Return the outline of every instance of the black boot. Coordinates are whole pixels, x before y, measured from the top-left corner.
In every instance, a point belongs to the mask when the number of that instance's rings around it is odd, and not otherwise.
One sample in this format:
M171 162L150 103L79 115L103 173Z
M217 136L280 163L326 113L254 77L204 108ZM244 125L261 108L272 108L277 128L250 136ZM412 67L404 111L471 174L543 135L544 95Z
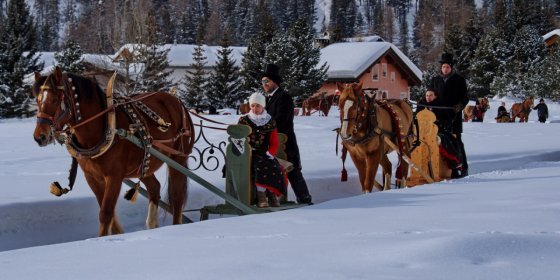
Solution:
M294 169L288 175L289 181L299 204L312 204L312 198L309 193L307 185L301 173L301 169Z

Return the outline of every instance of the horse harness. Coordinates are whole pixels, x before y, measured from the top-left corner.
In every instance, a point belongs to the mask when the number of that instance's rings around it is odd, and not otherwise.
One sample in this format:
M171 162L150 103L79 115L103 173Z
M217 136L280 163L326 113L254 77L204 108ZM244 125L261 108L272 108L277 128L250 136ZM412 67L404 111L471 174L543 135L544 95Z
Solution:
M357 112L356 123L354 128L354 132L358 132L362 127L364 125L366 125L366 131L364 137L357 139L353 137L349 139L343 139L343 141L352 145L359 145L368 142L372 137L381 136L392 138L397 138L399 145L399 150L403 151L407 135L402 135L402 126L400 123L400 119L397 112L395 111L393 102L386 100L369 100L363 95L359 95L357 102ZM388 131L383 129L378 126L379 121L378 120L377 108L382 108L388 112L391 117L391 122L394 132ZM366 122L358 122L359 115L366 118ZM350 119L344 119L344 121L348 121Z
M380 143L382 146L381 150L384 150L383 146L385 145L384 137L397 140L398 153L402 155L404 154L406 141L407 141L408 135L403 135L401 120L397 112L394 107L396 101L380 100L375 100L367 98L363 94L358 95L357 106L357 114L355 120L354 132L358 132L365 123L367 129L364 137L357 139L353 137L347 139L343 139L342 141L351 145L357 145L365 143L374 137L379 136L381 140ZM379 121L378 120L377 108L382 108L388 112L391 118L391 124L394 132L388 131L383 129L378 126ZM341 179L343 181L347 181L347 173L344 165L347 153L346 147L343 147L342 154L342 161L343 167ZM357 122L360 116L367 119L365 122ZM397 173L403 174L404 171L400 169L400 163ZM343 121L348 121L351 119L343 119Z
M131 123L128 129L131 134L137 134L144 147L144 154L142 162L139 168L141 178L145 177L148 167L150 155L149 151L152 145L171 154L187 156L182 152L169 147L164 143L171 143L183 136L188 136L192 133L187 126L185 109L182 105L183 124L176 136L169 139L153 139L147 128L147 121L142 115L148 116L150 120L154 121L160 131L166 132L171 124L162 119L159 115L141 101L157 93L156 92L129 97L117 95L113 96L112 91L105 94L100 93L100 99L106 101L106 106L97 114L87 119L82 121L76 89L72 82L72 78L64 73L63 77L64 85L54 85L55 90L62 91L62 99L61 104L62 114L52 116L43 112L39 109L37 116L37 122L50 124L58 142L66 145L67 149L73 158L96 158L107 152L113 145L116 132L116 111L117 107L123 107L123 111L128 117ZM103 115L107 115L107 125L102 140L92 148L84 148L80 147L73 136L77 128ZM40 88L41 93L52 88L48 83L51 78L50 74ZM67 124L61 125L60 123L67 115L74 120L74 125Z

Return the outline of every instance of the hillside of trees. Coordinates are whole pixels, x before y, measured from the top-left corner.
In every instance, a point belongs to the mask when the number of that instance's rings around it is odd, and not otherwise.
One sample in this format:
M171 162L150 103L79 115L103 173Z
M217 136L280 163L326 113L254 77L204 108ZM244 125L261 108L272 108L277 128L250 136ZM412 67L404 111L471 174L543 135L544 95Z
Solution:
M297 63L308 69L318 69L307 77L301 75L287 78L290 87L305 87L301 98L311 94L315 85L309 86L309 81L325 79L326 65L318 65L318 51L311 47L313 37L328 31L334 43L345 38L378 35L397 46L425 72L424 79L428 79L437 72L439 55L444 51L452 53L457 61L454 68L468 79L471 96L498 95L522 96L535 95L556 99L560 98L560 83L556 77L560 72L559 53L545 50L541 36L559 26L560 0L322 0L96 0L0 0L0 30L3 40L0 45L0 117L22 116L30 108L22 76L42 67L33 57L37 51L57 51L62 59L69 45L84 53L112 54L124 44L137 43L150 46L170 43L220 45L224 46L224 60L220 67L226 67L222 76L191 73L184 81L190 87L205 88L204 83L213 84L224 77L230 82L219 86L221 97L194 97L183 91L186 99L209 103L234 94L241 97L259 86L255 82L257 74L266 62L276 62L287 68L284 74L301 73L301 69L288 69L294 62L289 60L295 52L306 59ZM147 69L144 77L146 81L139 88L156 85L167 87L158 81L149 82L151 73L157 73L166 64L158 56L166 55L147 48L145 53ZM227 53L227 46L249 46L239 77L231 77ZM423 87L413 88L413 98L423 91ZM205 55L199 53L202 64ZM315 3L328 4L315 7Z

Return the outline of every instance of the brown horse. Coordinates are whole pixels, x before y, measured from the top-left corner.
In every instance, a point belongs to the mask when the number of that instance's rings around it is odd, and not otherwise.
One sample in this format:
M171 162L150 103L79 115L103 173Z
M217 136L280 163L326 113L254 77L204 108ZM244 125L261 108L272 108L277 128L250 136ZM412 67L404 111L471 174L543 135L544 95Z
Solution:
M163 162L150 156L146 149L142 149L127 140L115 137L115 129L123 129L138 136L146 147L152 146L179 163L187 165L187 155L191 152L194 142L194 136L192 122L188 113L178 98L170 94L162 92L137 94L131 97L123 97L113 100L112 90L114 78L109 82L106 93L92 80L82 76L71 74L65 74L57 67L52 74L44 77L35 72L35 81L33 87L33 94L36 98L38 110L36 127L33 136L39 146L45 146L55 140L64 142L69 152L77 161L100 206L99 219L99 236L122 233L123 231L115 213L115 208L123 180L127 178L138 178L146 186L149 196L148 216L146 222L148 228L158 227L157 209L160 198L160 183L153 173L162 166ZM180 224L182 220L182 211L186 201L187 177L174 169L168 168L168 198L174 224Z
M250 106L248 102L246 103L244 103L240 104L238 110L239 114L244 114L242 115L249 113L250 109Z
M303 116L309 116L314 113L318 112L324 116L328 116L329 111L336 98L339 96L335 95L326 95L326 93L322 93L322 94L310 97L304 100L302 104Z
M534 104L534 97L530 96L520 103L514 103L511 108L510 110L511 122L515 122L516 118L520 118L520 122L527 122L529 117L529 115Z
M392 167L387 155L397 147L401 156L396 176L398 185L405 186L408 173L408 163L401 158L405 156L410 157L410 144L407 138L412 126L413 114L410 105L402 100L386 100L379 103L367 97L362 90L362 84L336 84L341 93L339 100L340 117L341 123L340 134L344 148L348 151L359 173L359 178L364 194L372 191L374 184L380 191L389 189ZM383 170L383 188L374 183L379 163ZM396 145L388 145L385 138L392 140Z
M478 98L477 102L479 106L479 109L476 108L476 105L467 105L463 111L464 115L464 122L467 122L474 119L476 117L478 121L482 122L484 117L485 112L490 108L488 97ZM475 115L478 113L478 116ZM478 112L476 111L479 110Z

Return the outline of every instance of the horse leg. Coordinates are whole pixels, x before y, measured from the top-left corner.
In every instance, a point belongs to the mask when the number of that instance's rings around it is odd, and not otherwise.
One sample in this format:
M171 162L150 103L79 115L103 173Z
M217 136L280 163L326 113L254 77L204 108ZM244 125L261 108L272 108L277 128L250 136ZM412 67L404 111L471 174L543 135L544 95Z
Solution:
M148 212L146 220L146 228L149 229L158 228L158 205L161 197L160 196L161 184L154 175L146 177L142 178L141 181L146 186L148 194L149 199Z
M187 177L180 172L168 166L168 187L169 201L170 209L173 215L173 224L182 224L182 216L183 208L186 202L187 184ZM171 158L180 163L187 163L187 158L182 156L176 156Z
M84 176L88 184L92 190L97 200L100 210L102 205L105 192L105 181L96 177L90 173L84 172ZM123 228L118 221L115 214L111 226L110 232L113 234L119 234L124 232Z
M383 189L381 190L390 190L390 186L392 169L392 164L389 159L387 155L386 154L382 156L381 161L380 163L382 167L383 177Z
M115 212L113 219L113 220L111 224L111 232L109 232L113 235L116 234L120 234L124 233L124 230L118 219L118 217Z
M367 193L368 193L372 192L377 171L379 166L380 160L380 156L373 154L374 155L369 154L371 155L367 155L366 160L365 184L364 187ZM377 187L380 192L384 189Z
M115 217L115 208L117 201L121 188L123 178L119 177L110 176L105 178L105 189L100 209L99 218L100 222L98 236L105 236L111 233L116 234L121 233L118 229L120 226L114 217ZM115 230L115 232L111 232L111 229ZM114 227L113 225L115 221L116 225Z
M367 192L368 194L366 187L365 189L366 167L366 161L362 158L356 155L353 154L355 153L349 152L350 155L354 164L358 171L359 179L362 190L362 193L366 194Z
M401 170L399 171L401 172L397 172L400 177L401 178L396 178L396 183L394 184L398 187L396 188L401 188L406 187L406 183L409 170L409 164L405 159L404 161L403 155L399 155L399 162L397 167L397 171ZM408 153L407 157L409 158L412 156Z

